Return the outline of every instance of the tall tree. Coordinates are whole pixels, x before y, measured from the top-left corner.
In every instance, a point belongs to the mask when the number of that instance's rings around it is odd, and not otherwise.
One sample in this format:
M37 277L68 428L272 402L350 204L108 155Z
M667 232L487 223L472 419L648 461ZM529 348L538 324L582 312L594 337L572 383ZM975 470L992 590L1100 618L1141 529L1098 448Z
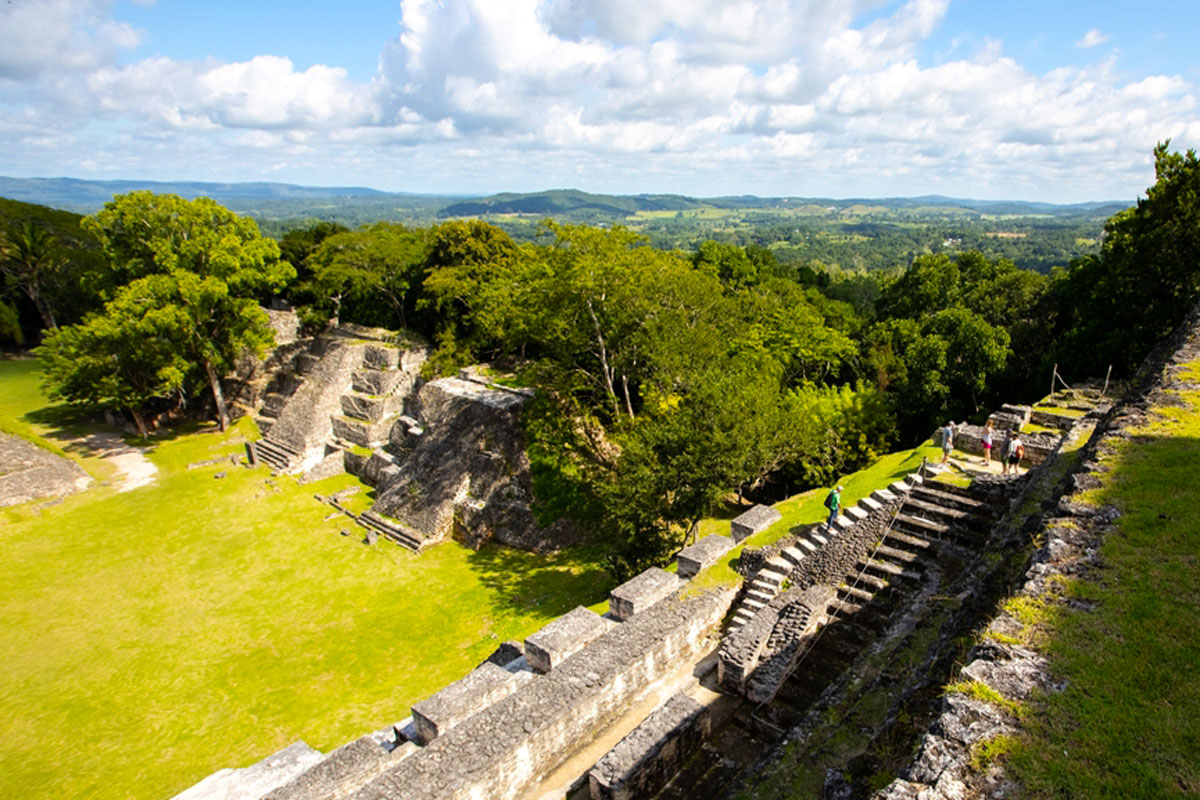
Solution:
M54 329L58 327L49 297L52 287L60 281L66 261L56 237L44 227L32 221L28 221L19 227L0 234L0 269L10 284L26 294L37 310L46 329Z
M97 237L115 280L106 292L116 305L85 321L86 325L137 328L136 321L147 317L176 320L175 335L158 337L200 371L212 394L219 425L223 431L230 419L219 381L244 349L259 350L272 339L266 317L254 298L281 289L295 274L294 268L279 258L278 244L261 236L253 219L239 217L206 197L189 201L177 196L137 192L115 197L100 212L84 221L84 226ZM120 360L129 356L118 353L111 366L112 381L126 380ZM139 379L135 393L139 396L160 384ZM54 380L70 384L72 377L60 370L53 373ZM102 336L77 340L67 336L62 342L102 342ZM141 318L134 312L139 308L146 310Z

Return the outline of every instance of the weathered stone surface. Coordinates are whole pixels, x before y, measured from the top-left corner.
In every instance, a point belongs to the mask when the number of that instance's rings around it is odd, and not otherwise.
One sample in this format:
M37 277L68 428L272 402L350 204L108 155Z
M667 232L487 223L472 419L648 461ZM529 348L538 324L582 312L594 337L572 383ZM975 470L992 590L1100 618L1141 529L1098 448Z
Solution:
M45 497L64 496L87 487L92 480L75 462L54 454L20 438L0 432L0 506L14 505Z
M402 351L396 347L377 343L368 345L365 349L363 363L365 367L381 370L396 370L400 366Z
M579 606L567 614L556 619L525 639L525 655L530 667L539 672L547 673L570 656L607 631L614 624L584 607Z
M731 521L731 537L736 544L749 536L763 531L782 518L781 514L778 510L762 504L758 504Z
M433 696L412 706L412 716L418 734L423 742L427 744L455 725L515 690L517 683L516 675L491 662L485 662L462 679L451 684Z
M666 783L682 763L700 747L711 730L711 716L706 706L683 694L676 694L649 716L607 753L588 774L592 800L634 800L652 795Z
M285 404L271 429L270 437L302 452L324 444L333 434L331 416L341 412L341 394L349 390L352 374L362 363L363 345L346 344L341 338L332 338L324 346L324 355L316 360L306 378Z
M364 368L354 371L352 378L352 388L356 391L371 395L387 395L395 393L406 395L413 381L413 375L397 370L384 370Z
M249 767L221 769L176 796L171 800L241 800L262 798L273 790L286 784L321 761L325 756L302 741L297 742Z
M682 597L678 594L606 633L587 647L586 657L569 658L549 674L527 682L514 693L458 725L351 796L353 800L391 800L395 798L449 799L488 798L507 800L518 797L623 712L658 678L701 653L706 635L714 629L735 597L732 590Z
M709 535L698 542L682 550L677 557L677 574L682 578L692 578L700 571L718 560L733 547L735 543L731 538L717 535Z
M395 395L376 396L357 392L350 392L341 396L341 407L344 415L350 417L374 423L380 422L386 418L398 415L402 407L403 397Z
M566 522L545 529L537 525L530 511L531 482L520 415L528 396L451 377L425 383L412 405L418 419L402 417L392 426L387 448L399 457L398 472L380 477L375 511L399 520L433 542L452 536L470 547L477 547L491 539L519 548L547 552L577 540Z
M1062 438L1062 434L1030 433L1021 433L1021 439L1025 449L1025 456L1021 463L1025 466L1035 466L1041 464L1056 451ZM956 427L955 447L962 452L983 455L982 439L984 430L982 426L969 425L964 423ZM997 460L1001 457L1001 451L1005 436L1003 429L997 426L993 435L992 459Z
M644 610L673 592L680 587L680 578L676 575L656 567L651 567L623 584L610 591L609 610L611 616L623 621Z
M365 447L374 447L387 441L391 426L389 422L373 423L358 419L342 416L336 416L331 419L331 430L334 436L357 445Z
M289 782L269 793L263 800L323 800L343 797L380 775L414 752L415 746L411 744L388 750L372 735L367 735L339 748Z

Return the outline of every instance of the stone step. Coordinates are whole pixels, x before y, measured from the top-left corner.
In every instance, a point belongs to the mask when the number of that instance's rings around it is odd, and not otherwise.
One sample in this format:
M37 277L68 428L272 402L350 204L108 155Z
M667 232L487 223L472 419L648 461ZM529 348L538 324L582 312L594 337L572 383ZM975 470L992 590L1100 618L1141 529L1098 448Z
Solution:
M746 599L753 599L765 605L775 598L775 594L751 588L747 592L745 596Z
M908 546L922 550L928 549L931 545L930 540L892 529L887 534L887 538Z
M273 426L276 420L274 418L266 417L259 415L254 415L254 421L262 435L266 435Z
M340 405L345 416L373 423L378 423L386 419L398 416L402 408L403 398L395 395L387 395L379 396L357 391L352 391L341 396Z
M365 394L381 396L394 394L407 395L412 391L413 377L407 373L395 370L383 370L368 368L363 368L354 371L352 375L352 388Z
M425 542L417 533L396 522L384 518L368 510L358 517L359 522L365 526L370 527L399 544L418 553Z
M804 552L794 547L786 547L782 549L780 554L794 565L799 565L807 555Z
M938 484L933 481L913 489L911 496L916 499L946 507L955 508L981 514L995 514L999 510L993 510L987 503L968 495L944 491L950 484ZM951 487L958 490L960 487Z
M742 607L750 609L752 611L756 611L761 608L765 607L766 603L748 596L742 601Z
M928 519L901 513L898 513L895 518L895 525L905 526L901 530L911 530L940 538L945 538L950 535L951 527Z
M984 528L989 527L992 523L992 519L979 513L948 506L913 497L908 499L903 508L903 512L911 515L924 517L950 524L957 524L965 527Z
M802 539L798 539L798 543L801 547L809 552L814 552L818 549L818 545L804 538L800 538Z
M851 616L862 610L863 606L843 600L835 600L828 605L828 611L842 618Z
M921 576L917 573L888 562L877 559L863 559L858 562L857 567L866 570L872 570L882 575L911 580L918 580Z
M788 576L787 572L763 569L757 574L756 579L772 587L777 591L783 582Z
M299 451L290 446L272 439L265 437L255 443L255 451L258 459L266 464L276 471L285 471L302 455Z
M857 600L868 602L875 596L870 592L863 589L846 585L839 587L837 591Z
M885 545L881 545L876 548L877 554L891 559L908 563L914 562L919 558L918 554L908 551L899 549Z
M819 545L823 546L828 543L828 538L821 532L815 530L809 532L808 537Z
M860 573L851 583L870 587L875 592L885 589L888 585L887 581L876 576L866 573Z

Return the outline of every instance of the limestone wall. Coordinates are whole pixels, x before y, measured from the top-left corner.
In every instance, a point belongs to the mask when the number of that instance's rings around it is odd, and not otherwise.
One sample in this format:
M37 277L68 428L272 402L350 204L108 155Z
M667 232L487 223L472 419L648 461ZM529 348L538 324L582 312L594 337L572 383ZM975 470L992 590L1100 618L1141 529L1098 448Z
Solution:
M688 595L684 590L613 628L547 674L531 680L495 705L459 724L351 796L357 800L394 800L398 798L516 798L635 702L652 683L703 651L705 638L717 625L733 601L733 590Z

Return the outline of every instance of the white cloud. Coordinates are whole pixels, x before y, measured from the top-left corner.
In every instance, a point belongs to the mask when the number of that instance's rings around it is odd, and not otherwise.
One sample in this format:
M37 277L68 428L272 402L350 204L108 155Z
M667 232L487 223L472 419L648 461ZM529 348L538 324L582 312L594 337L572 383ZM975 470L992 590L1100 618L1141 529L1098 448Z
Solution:
M158 56L119 66L114 57L137 38L101 0L16 0L7 14L61 42L76 36L91 44L69 62L40 52L0 49L0 109L0 134L11 144L13 170L32 175L100 167L135 175L161 169L161 176L233 179L268 173L290 180L440 191L478 191L574 185L597 190L838 194L946 193L1045 197L1050 181L1077 176L1080 195L1144 175L1146 154L1160 138L1197 136L1194 88L1181 77L1157 76L1124 83L1111 54L1099 64L1031 74L992 40L956 60L922 64L918 48L944 20L949 0L851 0L834 4L818 0L402 0L400 33L382 46L378 76L356 83L337 65L299 69L286 57L262 55L238 63L186 62ZM1092 30L1082 42L1107 38Z
M0 4L0 80L26 82L48 73L86 71L109 63L119 52L136 47L141 37L130 25L110 19L111 0L7 0Z
M1077 48L1091 48L1107 42L1111 37L1097 29L1091 29L1079 40L1075 43Z

